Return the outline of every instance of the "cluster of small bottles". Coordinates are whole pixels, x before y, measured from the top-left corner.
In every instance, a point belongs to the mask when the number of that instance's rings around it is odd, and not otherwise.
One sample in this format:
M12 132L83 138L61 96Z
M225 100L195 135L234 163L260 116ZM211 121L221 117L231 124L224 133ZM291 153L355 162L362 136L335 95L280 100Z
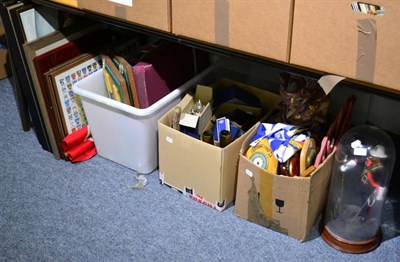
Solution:
M232 140L231 133L229 130L223 130L220 133L219 147L223 148L230 144ZM210 130L205 130L202 135L202 141L203 141L212 145L214 145L214 141L213 132Z
M181 130L180 125L180 121L182 112L182 108L180 106L176 106L173 111L172 116L172 122L171 126L172 128L177 130ZM232 140L231 132L228 130L222 130L219 134L219 145L222 149L223 148L230 144ZM207 129L202 133L201 140L209 144L214 145L214 135L212 130ZM191 109L191 114L201 113L203 109L203 105L199 99L194 106L196 107Z

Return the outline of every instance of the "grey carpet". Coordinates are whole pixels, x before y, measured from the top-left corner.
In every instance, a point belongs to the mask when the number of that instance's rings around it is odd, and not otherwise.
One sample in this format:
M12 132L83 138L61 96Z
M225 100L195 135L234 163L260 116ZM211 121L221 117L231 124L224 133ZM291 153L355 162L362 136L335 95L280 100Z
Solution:
M249 222L235 216L233 206L221 213L187 198L158 183L158 172L148 175L149 184L145 189L136 191L129 189L125 182L134 184L133 171L98 156L84 163L73 164L68 162L55 160L52 154L41 149L33 131L23 132L9 78L0 81L0 261L400 261L400 228L399 215L400 211L399 198L388 199L385 206L382 224L384 239L379 248L369 254L355 255L343 253L328 246L319 235L315 225L309 236L304 243Z

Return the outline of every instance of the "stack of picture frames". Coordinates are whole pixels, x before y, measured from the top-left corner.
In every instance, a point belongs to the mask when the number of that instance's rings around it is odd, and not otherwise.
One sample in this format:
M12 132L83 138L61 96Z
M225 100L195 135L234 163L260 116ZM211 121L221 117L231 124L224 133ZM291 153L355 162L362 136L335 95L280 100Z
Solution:
M56 145L59 146L64 137L68 134L77 131L88 124L79 96L75 96L72 90L72 85L95 72L101 67L101 59L99 55L88 53L84 53L59 65L52 68L43 74L46 82L45 84L49 90L50 99L50 103L54 112L56 128L59 133L59 137ZM64 154L60 154L60 158L64 158Z
M81 113L78 120L70 117L76 112L80 112L79 105L75 102L75 97L71 89L73 84L90 74L96 68L100 67L99 62L94 62L95 58L94 54L82 52L78 45L72 39L76 36L72 36L69 40L57 32L48 38L47 37L40 39L39 44L34 42L23 46L27 57L27 61L44 120L46 124L53 153L56 159L65 159L61 147L61 141L66 135L87 124ZM62 38L53 42L51 38ZM90 67L87 69L88 63L90 63ZM39 49L34 48L41 45ZM80 124L76 124L79 120ZM62 81L61 77L65 78Z
M21 45L22 52L32 88L35 95L50 149L56 159L67 159L62 148L62 140L68 135L89 124L78 96L73 93L72 86L83 78L88 77L102 67L101 54L110 52L115 53L117 46L123 55L125 50L136 49L146 41L145 36L137 33L129 32L93 21L60 12L56 14L58 19L54 19L54 15L48 16L44 8L33 4L30 9L38 9L31 18L37 24L35 28L44 28L43 23L50 29L38 36L30 36L25 38ZM21 22L22 31L30 31L24 29L23 23ZM31 28L33 22L27 23ZM55 11L49 9L50 13ZM50 20L45 19L52 16Z
M48 132L42 110L40 107L40 98L37 97L26 62L27 62L23 51L22 45L26 43L37 39L58 29L58 17L59 13L33 4L14 0L4 0L0 6L0 11L6 34L7 41L7 45L10 55L11 69L13 73L14 84L18 98L18 104L21 120L25 131L28 131L32 126L39 142L43 149L52 152L52 148L49 141Z

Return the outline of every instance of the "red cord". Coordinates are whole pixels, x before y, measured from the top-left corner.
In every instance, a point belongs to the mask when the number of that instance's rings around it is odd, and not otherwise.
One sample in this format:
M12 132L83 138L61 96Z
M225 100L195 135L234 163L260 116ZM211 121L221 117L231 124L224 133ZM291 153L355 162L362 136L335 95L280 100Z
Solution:
M367 173L368 179L369 181L372 186L377 189L378 187L379 189L379 184L374 180L371 172L369 172Z

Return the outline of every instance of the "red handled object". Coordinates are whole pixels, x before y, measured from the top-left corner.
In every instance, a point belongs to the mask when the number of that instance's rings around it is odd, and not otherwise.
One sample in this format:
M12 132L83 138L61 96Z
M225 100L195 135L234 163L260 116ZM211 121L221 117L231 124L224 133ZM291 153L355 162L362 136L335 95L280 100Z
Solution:
M317 155L314 166L317 167L325 160L327 156L336 150L336 145L339 141L341 137L346 131L349 127L356 97L352 96L349 96L346 101L346 102L341 108L336 118L329 128L326 135L323 139L321 143L320 150Z

